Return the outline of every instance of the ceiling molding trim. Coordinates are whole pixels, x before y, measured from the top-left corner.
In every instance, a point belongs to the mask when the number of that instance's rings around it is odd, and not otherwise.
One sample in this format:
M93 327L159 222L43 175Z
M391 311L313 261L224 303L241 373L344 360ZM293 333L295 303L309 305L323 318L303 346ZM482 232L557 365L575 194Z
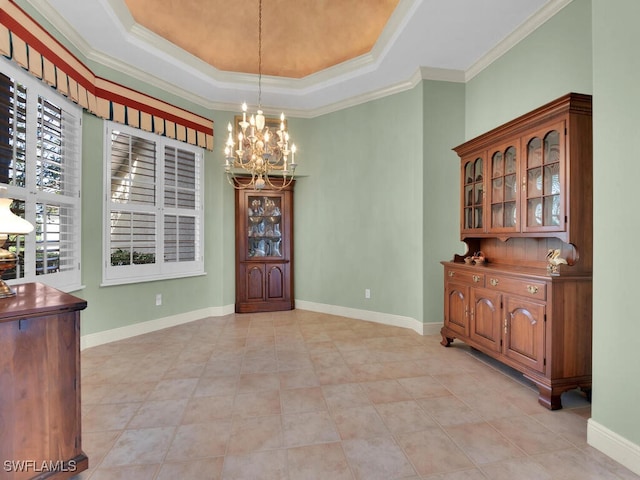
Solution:
M408 80L380 89L351 97L341 101L315 109L311 111L303 112L306 114L296 115L305 118L312 118L352 107L406 91L411 89L418 85L423 79L421 69L418 69Z
M465 72L461 70L448 69L444 69L431 67L420 67L421 78L424 80L443 81L457 83L465 83Z
M79 35L76 31L51 5L51 3L45 0L25 0L36 10L57 30L61 33L62 37L66 40L85 57L94 49L87 43L83 37Z
M515 30L469 68L465 74L465 82L469 81L502 56L560 11L574 0L552 0L541 9L532 15L526 20Z

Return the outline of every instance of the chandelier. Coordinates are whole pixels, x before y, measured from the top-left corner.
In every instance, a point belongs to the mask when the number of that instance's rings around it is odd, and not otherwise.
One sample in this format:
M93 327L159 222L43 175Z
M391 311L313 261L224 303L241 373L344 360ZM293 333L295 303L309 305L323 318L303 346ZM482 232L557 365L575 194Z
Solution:
M261 103L262 57L262 0L259 0L258 31L258 108L256 114L251 114L247 122L247 103L242 103L242 120L236 123L238 127L237 138L237 148L234 140L232 124L228 123L228 136L225 146L225 172L229 183L237 189L250 189L261 190L267 186L280 191L292 183L297 165L295 161L296 146L290 143L289 133L286 128L284 112L280 116L280 122L278 127L271 127L267 126ZM280 177L282 181L272 182L274 176Z

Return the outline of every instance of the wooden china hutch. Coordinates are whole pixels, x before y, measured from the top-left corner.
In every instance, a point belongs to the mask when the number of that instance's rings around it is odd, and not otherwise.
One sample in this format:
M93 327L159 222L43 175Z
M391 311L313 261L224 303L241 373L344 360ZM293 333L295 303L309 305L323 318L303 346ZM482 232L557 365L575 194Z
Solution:
M592 121L590 96L571 93L454 148L461 160L460 197L460 239L467 244L468 253L444 262L444 320L442 345L449 346L455 338L521 372L539 388L539 404L551 409L562 409L561 393L579 387L590 397L591 381L592 303Z
M236 312L243 313L290 310L294 308L293 275L293 194L295 181L280 190L282 178L269 178L276 189L267 184L263 190L237 189L235 196L236 253Z

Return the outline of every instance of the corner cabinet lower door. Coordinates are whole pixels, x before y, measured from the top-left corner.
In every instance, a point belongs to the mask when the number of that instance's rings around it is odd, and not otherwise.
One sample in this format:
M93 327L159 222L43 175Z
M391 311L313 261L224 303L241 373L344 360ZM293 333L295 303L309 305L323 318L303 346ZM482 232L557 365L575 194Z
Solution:
M240 276L243 280L242 288L243 292L242 298L237 300L236 309L237 313L252 313L256 312L290 310L293 306L289 284L289 263L241 262L240 267Z

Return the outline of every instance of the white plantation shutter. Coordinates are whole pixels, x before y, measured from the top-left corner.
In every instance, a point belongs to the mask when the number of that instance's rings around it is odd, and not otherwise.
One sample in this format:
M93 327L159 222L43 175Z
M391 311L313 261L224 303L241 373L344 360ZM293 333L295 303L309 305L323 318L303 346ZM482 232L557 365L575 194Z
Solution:
M19 267L13 272L9 272L9 277L21 281L39 281L67 291L75 290L81 286L80 263L81 232L80 223L81 140L80 109L50 88L9 64L1 64L3 73L0 77L0 122L3 126L0 144L0 183L7 184L9 197L14 198L13 210L31 222L35 226L35 231L25 236L11 236L8 243L20 256Z
M129 283L200 274L204 272L202 252L203 235L201 226L203 221L202 196L202 170L203 150L160 136L114 123L109 121L106 125L105 170L109 180L105 185L105 257L103 277L103 285Z

